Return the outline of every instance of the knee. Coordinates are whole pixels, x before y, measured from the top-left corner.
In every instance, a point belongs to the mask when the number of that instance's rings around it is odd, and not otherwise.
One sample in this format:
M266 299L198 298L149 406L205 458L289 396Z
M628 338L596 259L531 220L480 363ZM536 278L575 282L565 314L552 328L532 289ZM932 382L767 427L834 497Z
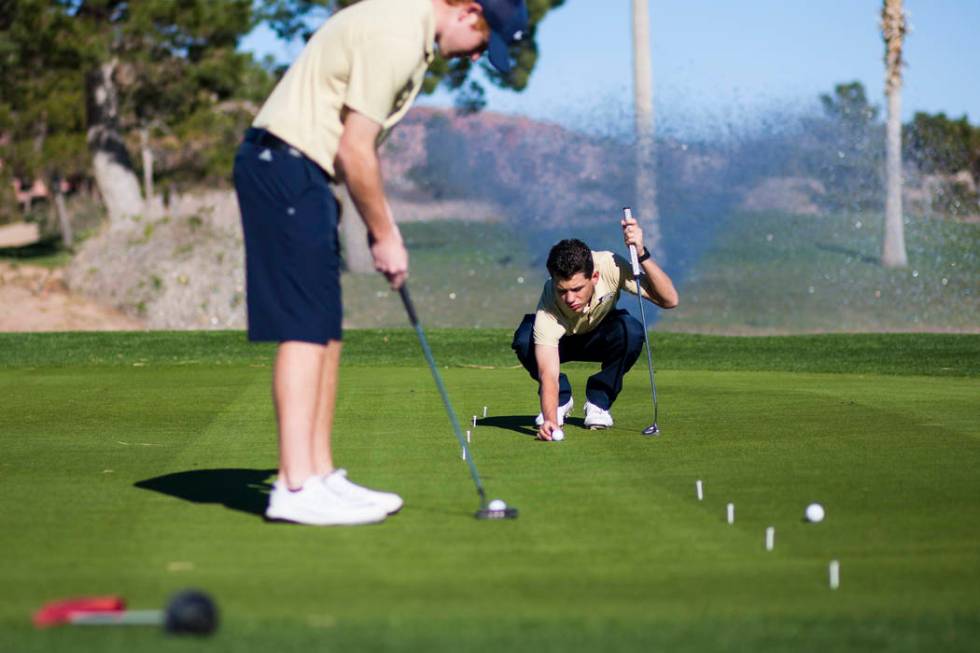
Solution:
M644 341L643 325L636 319L628 314L621 317L621 321L623 329L625 341L625 349L629 352L639 352L642 348Z

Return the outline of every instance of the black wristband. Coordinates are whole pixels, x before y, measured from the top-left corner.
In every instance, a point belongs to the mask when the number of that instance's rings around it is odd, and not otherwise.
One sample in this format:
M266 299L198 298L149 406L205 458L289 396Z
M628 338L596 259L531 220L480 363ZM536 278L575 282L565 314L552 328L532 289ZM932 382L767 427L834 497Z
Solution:
M652 257L650 253L645 246L642 253L637 259L638 263L642 263Z

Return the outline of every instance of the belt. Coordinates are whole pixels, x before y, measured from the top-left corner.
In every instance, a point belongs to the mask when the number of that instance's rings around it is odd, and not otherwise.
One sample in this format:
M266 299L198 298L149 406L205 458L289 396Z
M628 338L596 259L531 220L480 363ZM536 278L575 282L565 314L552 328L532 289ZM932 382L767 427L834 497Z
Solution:
M264 129L258 128L248 128L245 133L244 140L260 147L278 150L287 150L296 151L293 146Z

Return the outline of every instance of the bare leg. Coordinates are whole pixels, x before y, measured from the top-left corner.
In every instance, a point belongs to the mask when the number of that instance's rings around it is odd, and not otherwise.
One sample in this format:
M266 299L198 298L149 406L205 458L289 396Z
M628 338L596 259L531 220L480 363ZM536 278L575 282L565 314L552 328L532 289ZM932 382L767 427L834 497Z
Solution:
M329 341L325 348L317 402L313 435L313 461L315 474L322 476L328 474L334 470L332 455L331 438L338 384L341 347L341 341Z
M326 347L306 342L288 341L279 344L274 371L273 392L278 421L280 458L279 477L292 489L298 489L315 472L313 436L317 410L319 389L324 366Z

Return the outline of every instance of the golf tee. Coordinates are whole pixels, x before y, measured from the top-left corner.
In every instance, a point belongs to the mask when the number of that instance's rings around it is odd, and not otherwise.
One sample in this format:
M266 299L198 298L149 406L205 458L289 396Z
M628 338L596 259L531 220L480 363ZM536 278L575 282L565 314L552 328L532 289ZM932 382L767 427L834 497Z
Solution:
M696 480L696 493L698 501L703 501L703 485L701 480Z
M466 440L468 444L471 443L471 432L472 431L468 430L466 432Z
M727 503L727 522L730 524L734 524L735 508L733 503Z
M489 407L485 406L483 408L483 418L486 418L488 415L488 408Z
M767 551L772 551L774 547L774 537L775 531L774 527L766 527L765 536L765 547Z
M832 560L829 564L829 584L830 588L835 590L839 588L840 580L840 563L836 560Z

